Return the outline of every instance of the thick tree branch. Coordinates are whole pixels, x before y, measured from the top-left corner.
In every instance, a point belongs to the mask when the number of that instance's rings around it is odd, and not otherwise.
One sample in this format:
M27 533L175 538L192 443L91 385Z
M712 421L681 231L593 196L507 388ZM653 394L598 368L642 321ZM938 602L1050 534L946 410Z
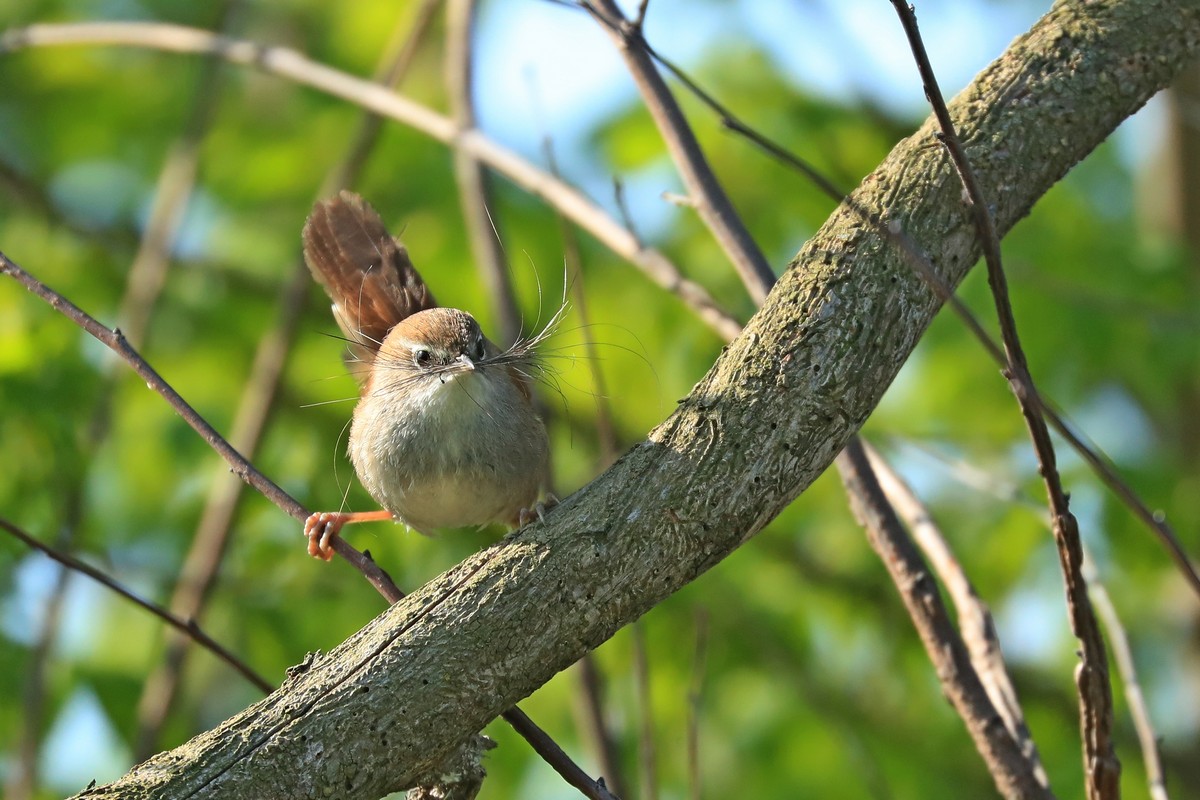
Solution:
M671 417L598 479L562 503L546 519L475 555L395 606L331 653L295 671L283 688L217 728L136 768L117 783L89 791L87 797L317 797L374 798L410 784L495 716L752 537L825 469L869 414L937 311L939 303L880 236L843 205L797 256L753 319ZM1059 4L951 105L955 124L981 179L994 188L996 228L1006 232L1053 183L1180 70L1200 42L1200 9L1195 2L1113 1ZM946 280L956 285L979 255L976 240L956 176L928 124L899 146L855 194L855 201L923 243Z

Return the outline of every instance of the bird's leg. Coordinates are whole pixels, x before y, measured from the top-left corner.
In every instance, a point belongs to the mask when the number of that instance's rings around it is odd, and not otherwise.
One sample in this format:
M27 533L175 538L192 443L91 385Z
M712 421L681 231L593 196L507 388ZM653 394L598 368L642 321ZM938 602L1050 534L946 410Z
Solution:
M332 541L339 533L343 525L351 523L390 520L393 516L388 510L382 510L367 512L317 512L310 515L305 521L304 532L308 540L308 552L310 556L328 561L333 557Z
M517 521L517 528L520 528L533 521L535 517L540 521L545 521L545 512L555 506L560 502L558 497L551 493L547 492L544 501L540 500L535 503L532 508L523 508L518 512Z

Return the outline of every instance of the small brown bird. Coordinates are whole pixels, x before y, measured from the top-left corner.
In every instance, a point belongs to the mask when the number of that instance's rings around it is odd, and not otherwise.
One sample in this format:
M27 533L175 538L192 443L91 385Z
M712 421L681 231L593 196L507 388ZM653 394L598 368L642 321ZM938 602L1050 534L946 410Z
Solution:
M346 192L316 204L303 229L304 257L312 273L333 301L333 313L348 342L350 367L361 383L361 396L353 413L348 452L361 482L384 511L313 513L304 524L310 556L332 559L331 541L345 523L393 518L426 535L441 528L504 522L516 528L531 515L548 475L548 436L534 408L526 370L532 353L527 346L503 351L485 337L475 319L465 311L439 307L398 239L391 237L378 213L357 194Z

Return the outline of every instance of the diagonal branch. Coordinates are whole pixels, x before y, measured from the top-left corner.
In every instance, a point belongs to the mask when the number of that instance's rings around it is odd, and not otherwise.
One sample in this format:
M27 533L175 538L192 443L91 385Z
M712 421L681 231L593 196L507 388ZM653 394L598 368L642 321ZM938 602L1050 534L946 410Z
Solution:
M583 7L603 24L616 43L643 95L689 194L688 198L705 224L713 233L738 272L756 305L761 305L775 280L774 272L748 231L701 152L700 147L677 102L657 70L643 40L639 16L637 21L627 20L613 0L597 0L583 3Z
M39 551L70 570L86 575L114 592L144 609L181 633L207 649L234 669L264 693L269 693L275 687L238 657L202 630L194 619L183 619L157 604L140 597L101 571L82 561L43 543L6 519L0 518L0 527L30 547Z
M865 448L876 479L888 502L911 532L912 536L942 580L954 605L960 634L979 679L1010 734L1015 739L1039 783L1047 787L1048 780L1006 667L990 611L982 600L926 508L910 487L869 444Z
M975 668L967 648L951 621L935 582L919 552L901 524L875 476L867 451L856 436L838 458L839 473L846 484L854 514L867 531L868 537L896 584L949 700L965 723L975 745L988 765L1000 791L1007 798L1049 798L1054 796L1039 779L1016 739L997 724L997 712Z
M1200 597L1200 577L1170 524L1162 515L1151 510L1095 446L1076 433L1071 423L1058 412L1049 398L1038 396L1047 421L1084 460L1111 492L1150 530L1157 536L1194 592ZM722 126L747 140L772 158L805 176L826 195L838 203L846 200L844 191L797 154L751 127L701 86L677 65L658 52L643 39L642 44L651 56L718 117ZM893 245L904 250L913 266L960 318L993 359L1002 365L1006 363L1002 349L983 328L972 313L936 275L925 254L920 252L902 231L885 229ZM863 221L881 227L881 222L860 209Z
M134 345L143 345L171 263L171 249L195 183L201 150L212 122L223 64L215 57L206 58L195 85L189 113L181 133L170 146L156 184L146 228L139 241L136 255L125 277L117 316ZM46 702L47 671L58 636L72 573L66 568L57 571L34 646L22 696L22 728L18 751L20 755L5 782L8 797L12 800L25 800L33 796L38 776L38 753L42 743ZM79 463L87 464L111 434L115 396L120 374L109 364L103 372L78 454ZM79 471L63 485L61 496L61 517L54 545L65 554L74 548L86 510L86 470ZM219 25L226 26L236 13L238 2L228 0L214 5ZM38 197L38 193L22 194L22 202Z
M131 345L119 329L108 329L64 297L36 279L0 251L0 274L11 277L120 356L146 383L148 388L162 396L193 430L229 464L231 471L290 516L301 522L310 514L301 504L263 474L248 461L178 394ZM338 537L333 544L335 551L363 574L389 602L395 603L403 596L388 575L372 560Z
M232 471L291 516L302 521L309 515L302 505L264 475L238 452L202 417L132 348L119 329L109 330L65 298L39 281L0 251L0 275L9 275L122 357L147 384L148 388L160 394L201 437L229 463ZM575 763L523 712L514 706L497 712L494 716L503 716L563 778L592 800L614 800L602 781L594 781ZM386 572L366 554L357 550L340 536L331 541L335 552L361 573L389 603L396 604L405 597ZM429 764L426 772L414 778L414 782L438 771L441 762Z
M960 639L946 621L936 586L913 587L912 575L924 569L907 533L895 520L895 516L863 460L864 446L856 435L836 464L856 514L867 528L871 544L885 562L942 683L945 694L950 698L999 788L1007 797L1046 795L1044 774L1038 774L1036 760L1027 758L1012 730L990 724L998 713ZM604 0L605 15L588 8L614 31L622 31L625 56L681 174L701 177L691 181L696 207L721 207L738 231L746 231L723 194L709 197L709 187L717 182L695 139L653 65L648 47L640 37L640 29L621 17L611 0ZM739 252L729 252L731 237L713 215L701 216L736 265L744 260ZM768 292L775 277L739 269L752 294ZM744 247L758 254L757 246L747 238Z

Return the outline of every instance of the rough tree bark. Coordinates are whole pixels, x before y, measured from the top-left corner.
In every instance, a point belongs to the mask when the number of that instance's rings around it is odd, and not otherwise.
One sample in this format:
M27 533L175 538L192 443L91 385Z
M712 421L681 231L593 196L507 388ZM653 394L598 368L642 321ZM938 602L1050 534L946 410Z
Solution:
M296 667L280 690L212 730L133 769L117 782L80 794L89 798L376 798L411 785L485 724L752 537L822 472L866 419L939 308L934 296L879 234L843 204L791 263L759 312L670 417L600 477L563 502L545 520L468 559L388 610L332 652ZM1200 41L1200 1L1108 0L1060 3L958 96L950 109L1003 232L1009 230L1062 175L1185 66ZM920 242L948 283L958 284L979 255L960 185L928 123L898 146L854 194L855 202Z

